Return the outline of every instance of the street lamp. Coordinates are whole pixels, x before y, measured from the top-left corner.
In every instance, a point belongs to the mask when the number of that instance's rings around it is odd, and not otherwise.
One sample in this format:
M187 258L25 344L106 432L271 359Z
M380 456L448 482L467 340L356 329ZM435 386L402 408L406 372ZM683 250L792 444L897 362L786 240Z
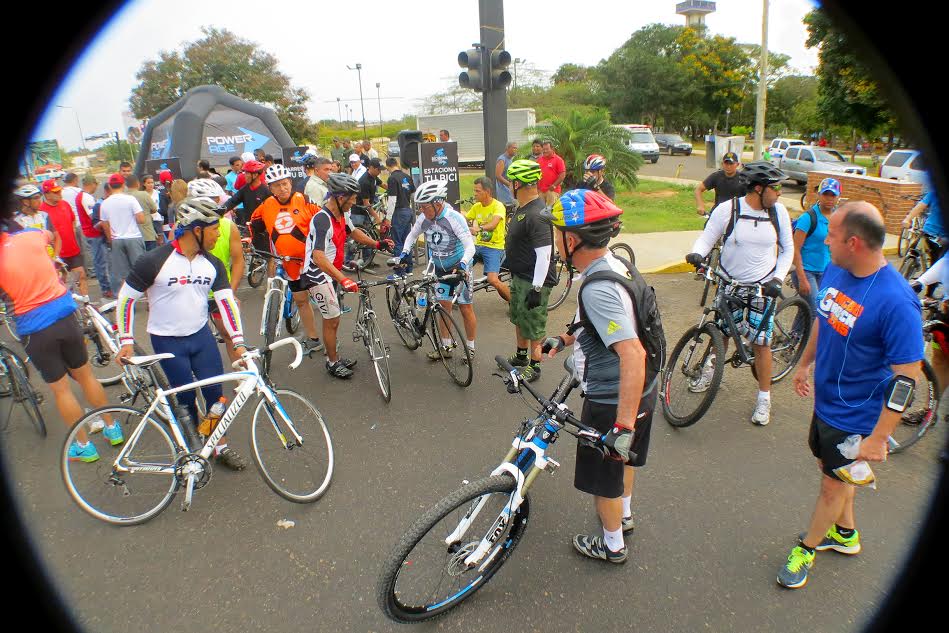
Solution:
M347 69L357 71L360 93L360 98L362 117L362 125L364 133L364 139L368 139L368 135L366 129L365 111L364 107L363 92L361 80L361 70L362 66L361 63L356 63L355 67L351 67L347 65Z
M77 126L79 130L80 136L80 145L84 151L88 151L86 146L85 141L79 120L78 113L74 108L66 106L60 105L56 105L57 108L67 109L73 111L77 122Z
M341 125L342 123L342 116L341 111L342 113L341 106L341 98L337 96L338 113L338 117L340 121Z
M377 99L379 111L380 134L380 138L383 137L383 122L381 108L381 101L380 82L376 82L375 87L376 85L377 91Z
M347 113L346 116L346 127L349 127L349 125L352 119L351 116L351 108L349 104L345 104L345 108Z

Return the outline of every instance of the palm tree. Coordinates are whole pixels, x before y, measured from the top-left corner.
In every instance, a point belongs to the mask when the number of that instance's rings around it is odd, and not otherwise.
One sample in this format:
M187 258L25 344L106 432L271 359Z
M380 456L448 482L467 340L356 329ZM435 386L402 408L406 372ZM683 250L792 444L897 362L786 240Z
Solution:
M602 154L607 162L606 172L609 179L631 186L638 185L637 172L643 162L641 156L628 148L629 130L611 124L608 113L604 111L587 112L573 111L564 118L552 117L542 124L528 128L524 133L530 137L540 137L553 143L556 151L564 160L567 171L564 187L573 187L582 180L584 159L590 154Z

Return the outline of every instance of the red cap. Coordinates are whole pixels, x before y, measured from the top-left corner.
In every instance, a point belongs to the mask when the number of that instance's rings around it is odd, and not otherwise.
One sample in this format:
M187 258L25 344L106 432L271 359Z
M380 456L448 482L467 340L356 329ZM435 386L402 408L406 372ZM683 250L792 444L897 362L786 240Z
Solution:
M41 189L43 193L56 192L60 192L63 188L57 183L56 179L50 179L42 182Z
M125 180L123 176L119 173L114 173L109 177L108 182L110 186L117 186L125 184Z
M159 172L159 180L161 183L172 182L174 179L172 172L166 169Z
M256 173L263 172L265 167L262 163L256 160L251 160L244 163L242 171L250 173Z

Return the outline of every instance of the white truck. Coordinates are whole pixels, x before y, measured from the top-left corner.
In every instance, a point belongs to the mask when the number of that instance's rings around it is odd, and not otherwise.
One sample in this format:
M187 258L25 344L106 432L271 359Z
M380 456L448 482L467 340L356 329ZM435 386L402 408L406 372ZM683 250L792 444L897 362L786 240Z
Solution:
M460 166L473 165L483 165L485 159L483 121L483 115L481 111L431 115L418 115L416 128L424 133L433 134L437 139L439 130L444 129L448 130L451 140L457 143ZM522 145L530 141L524 132L525 129L536 125L536 115L533 108L507 109L507 137L509 141L515 141Z

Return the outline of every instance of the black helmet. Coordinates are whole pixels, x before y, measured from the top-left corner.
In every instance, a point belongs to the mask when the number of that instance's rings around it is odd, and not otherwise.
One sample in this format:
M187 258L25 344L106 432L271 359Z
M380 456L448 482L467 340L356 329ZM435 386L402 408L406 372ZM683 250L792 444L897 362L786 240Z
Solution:
M307 154L304 159L303 163L304 167L309 168L313 168L317 166L319 159L318 157L312 154Z
M779 183L787 178L786 174L768 161L757 161L746 164L739 173L741 181L750 188L756 185L771 185Z
M359 184L357 180L350 175L341 173L334 173L329 176L328 183L328 192L335 195L351 195L359 192Z

